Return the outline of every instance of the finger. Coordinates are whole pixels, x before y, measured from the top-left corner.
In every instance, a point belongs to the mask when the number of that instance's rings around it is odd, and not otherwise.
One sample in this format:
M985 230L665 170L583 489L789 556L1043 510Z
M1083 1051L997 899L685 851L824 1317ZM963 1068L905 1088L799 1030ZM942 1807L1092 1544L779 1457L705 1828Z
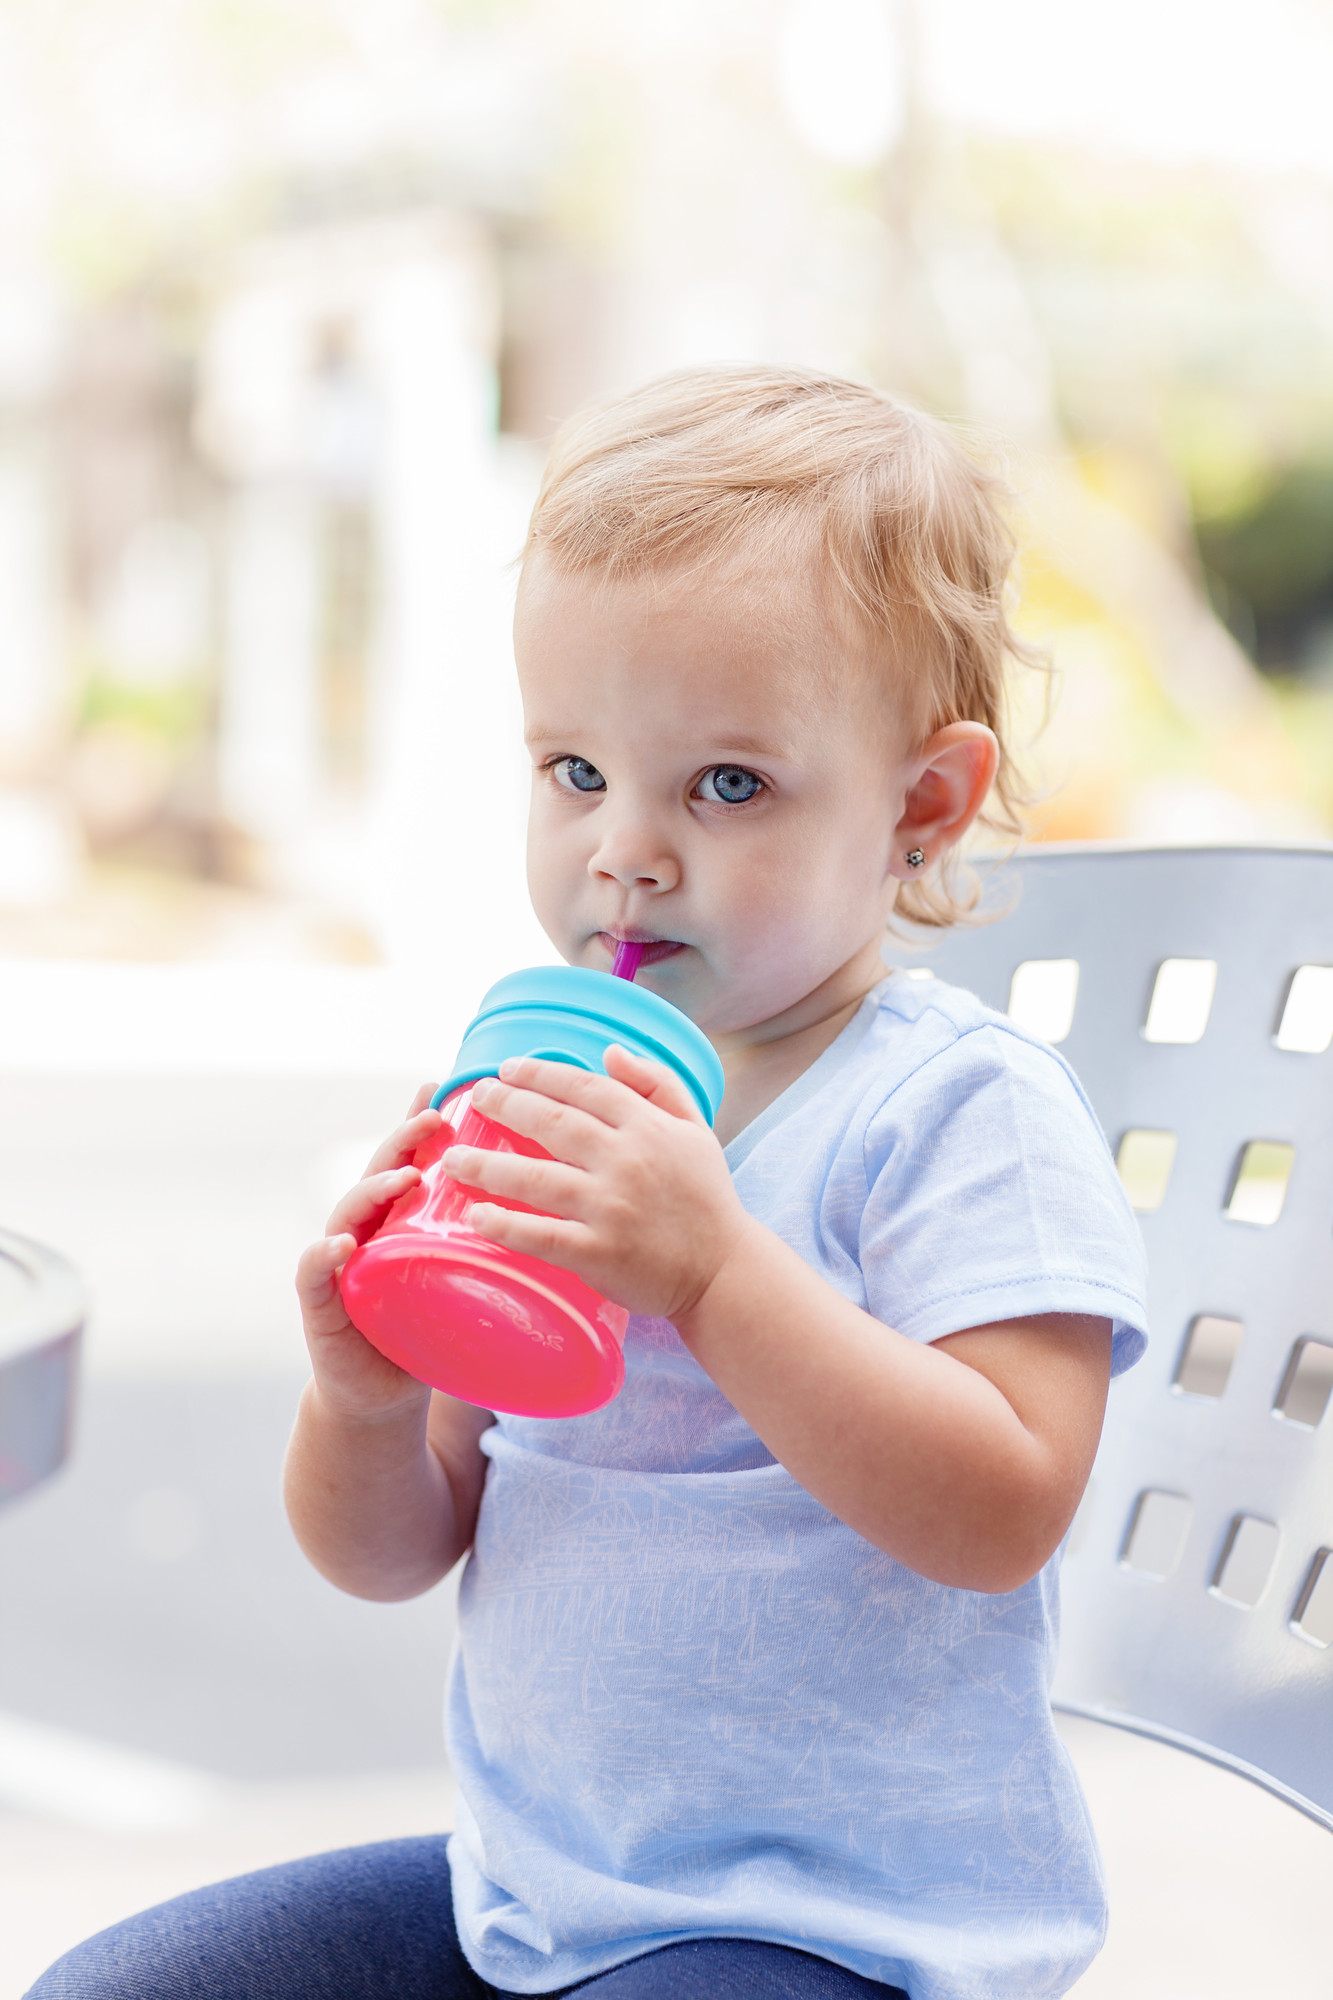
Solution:
M578 1107L550 1098L538 1091L488 1079L474 1088L473 1106L488 1119L517 1134L533 1140L558 1159L580 1168L591 1169L602 1161L609 1133L607 1124ZM637 1103L631 1092L623 1091L627 1105Z
M296 1287L307 1330L317 1334L338 1332L349 1324L338 1287L338 1272L356 1245L356 1239L348 1234L333 1234L309 1246L298 1261Z
M693 1096L681 1079L660 1063L636 1055L618 1044L610 1044L603 1055L609 1077L626 1085L644 1099L673 1116L698 1124L706 1123Z
M580 1169L556 1162L533 1160L519 1154L504 1154L466 1146L451 1147L442 1159L445 1170L454 1180L505 1199L521 1201L535 1208L568 1218L581 1215L588 1187L588 1175Z
M556 1104L565 1104L609 1126L621 1124L634 1113L634 1096L624 1094L624 1085L596 1070L582 1070L570 1062L548 1062L544 1056L508 1056L500 1066L500 1083L515 1084L524 1090L536 1090Z
M422 1084L415 1093L406 1114L408 1122L424 1109L429 1107L439 1085L432 1082Z
M439 1128L442 1121L441 1113L430 1109L428 1105L419 1110L391 1133L376 1150L367 1165L364 1177L392 1169L410 1162L421 1143Z
M613 1127L624 1123L636 1111L635 1093L626 1094L626 1087L601 1072L585 1070L572 1064L526 1056L508 1059L500 1065L500 1081L533 1091L555 1102L570 1106Z
M485 1203L477 1203L468 1212L469 1226L486 1239L542 1261L577 1272L594 1246L593 1232L580 1222L542 1215L531 1215Z
M410 1165L370 1176L357 1183L334 1207L327 1225L327 1235L332 1236L350 1232L361 1243L373 1232L388 1207L422 1178L419 1171Z

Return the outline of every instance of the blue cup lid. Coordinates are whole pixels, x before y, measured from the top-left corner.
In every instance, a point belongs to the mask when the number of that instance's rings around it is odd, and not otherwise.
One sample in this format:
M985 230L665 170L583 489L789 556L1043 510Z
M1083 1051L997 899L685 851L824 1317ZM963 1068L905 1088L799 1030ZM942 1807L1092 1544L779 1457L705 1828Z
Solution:
M576 967L536 967L508 975L490 988L466 1033L449 1079L431 1101L437 1107L458 1088L498 1071L502 1060L530 1054L604 1072L604 1051L613 1042L671 1069L687 1086L711 1126L723 1096L723 1073L718 1057L703 1032L680 1010L656 994L605 972Z

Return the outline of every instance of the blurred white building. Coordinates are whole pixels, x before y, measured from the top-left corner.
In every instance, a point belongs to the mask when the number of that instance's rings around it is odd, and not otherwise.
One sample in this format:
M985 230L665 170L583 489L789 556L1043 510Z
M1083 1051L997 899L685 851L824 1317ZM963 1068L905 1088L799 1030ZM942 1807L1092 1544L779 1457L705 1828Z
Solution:
M495 427L498 321L494 248L484 229L464 218L437 214L315 230L254 245L219 303L205 344L195 436L220 477L222 636L217 735L219 805L227 820L264 847L270 880L290 892L316 896L362 922L383 954L398 962L428 962L441 951L441 926L493 921L496 885L474 872L481 831L499 876L517 879L519 775L516 708L508 650L508 561L520 545L526 491L521 460L500 450Z

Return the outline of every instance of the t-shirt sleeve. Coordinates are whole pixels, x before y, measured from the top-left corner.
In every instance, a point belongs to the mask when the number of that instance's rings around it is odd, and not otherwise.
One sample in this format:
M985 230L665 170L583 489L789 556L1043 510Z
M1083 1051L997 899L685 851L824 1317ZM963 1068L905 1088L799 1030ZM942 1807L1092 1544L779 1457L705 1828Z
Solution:
M1095 1116L1070 1071L1054 1053L990 1022L940 1048L898 1085L866 1128L867 1199L861 1218L859 1260L870 1313L910 1337L927 1343L969 1327L1056 1312L1106 1317L1113 1322L1113 1374L1132 1366L1146 1346L1146 1269L1142 1239Z

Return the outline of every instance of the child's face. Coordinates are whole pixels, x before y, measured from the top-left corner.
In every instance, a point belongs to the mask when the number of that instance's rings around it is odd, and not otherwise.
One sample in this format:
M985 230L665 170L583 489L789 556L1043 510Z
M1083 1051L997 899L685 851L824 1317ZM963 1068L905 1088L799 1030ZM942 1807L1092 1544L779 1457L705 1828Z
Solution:
M781 1016L857 960L873 965L897 888L895 834L910 776L905 731L864 668L838 662L835 636L822 612L764 581L651 578L615 586L561 575L531 564L520 591L515 640L534 781L529 838L529 884L538 919L568 962L608 971L618 940L649 940L638 982L670 998L713 1035L736 1033Z

